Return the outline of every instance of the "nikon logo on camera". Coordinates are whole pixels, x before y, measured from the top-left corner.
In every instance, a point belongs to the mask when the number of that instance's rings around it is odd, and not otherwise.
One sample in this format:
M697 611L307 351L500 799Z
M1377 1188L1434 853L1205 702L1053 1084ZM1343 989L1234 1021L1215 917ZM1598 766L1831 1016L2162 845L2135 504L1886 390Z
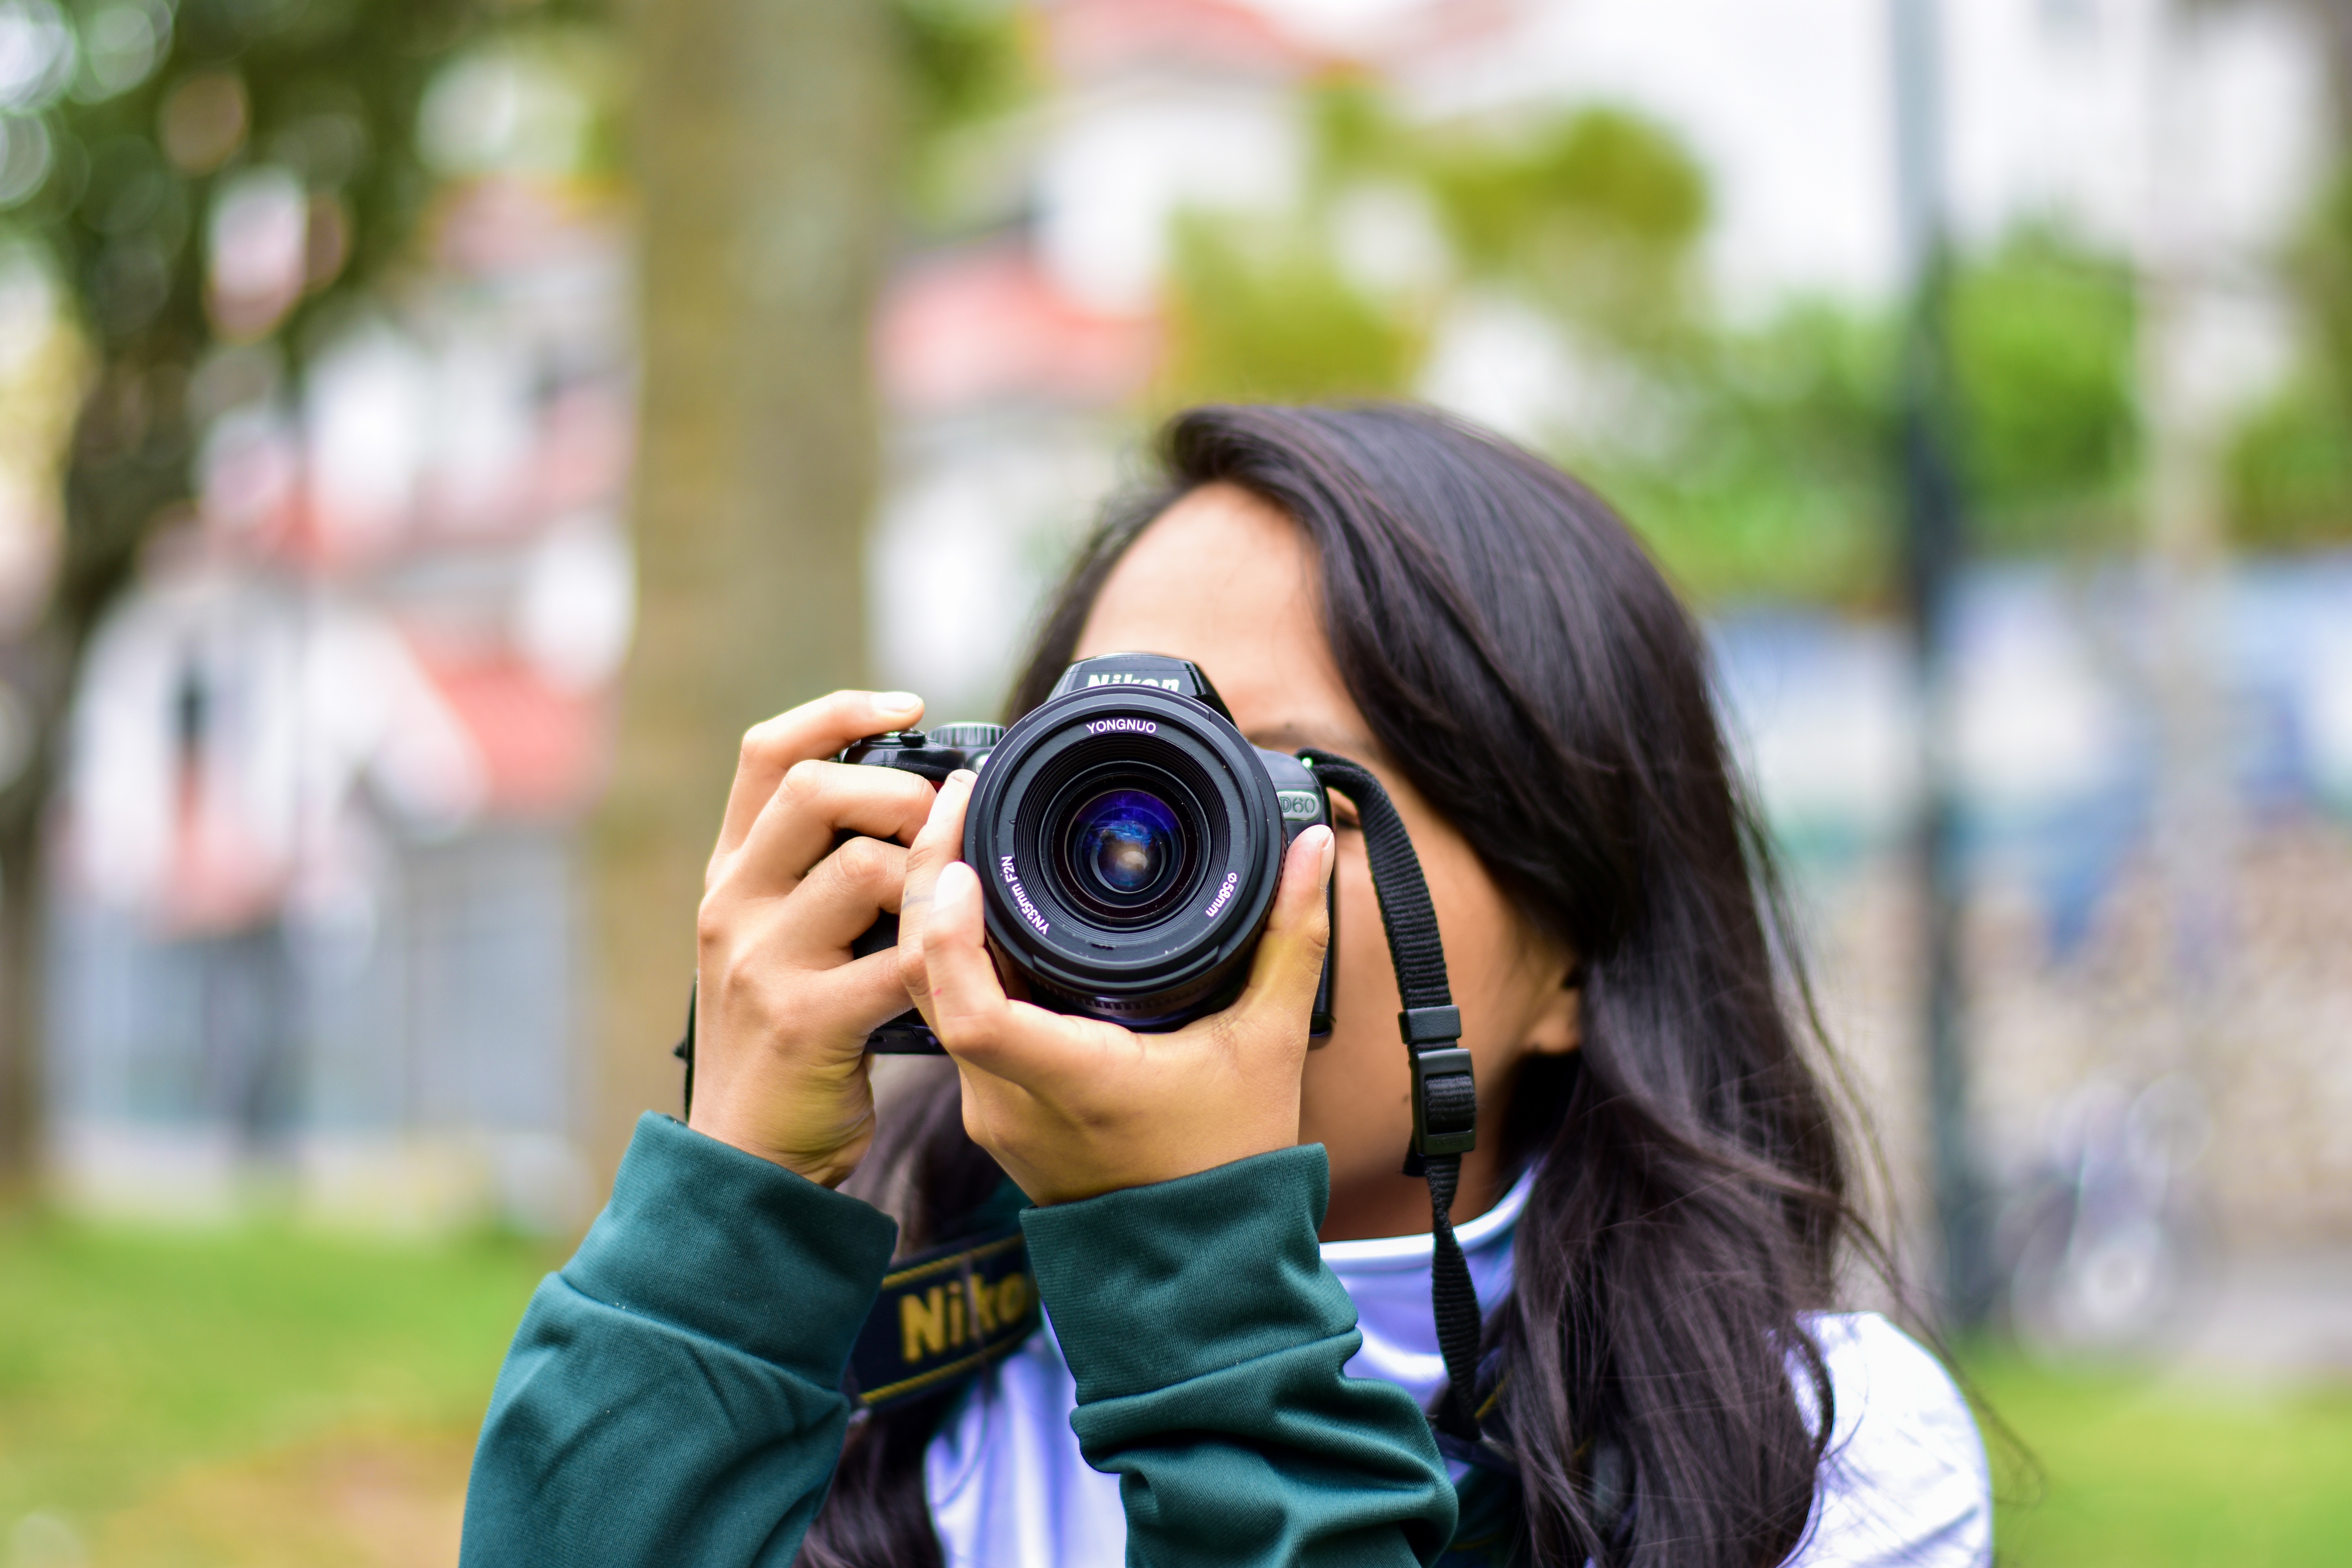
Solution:
M1086 679L1086 687L1089 689L1104 686L1132 685L1150 687L1181 693L1185 684L1177 678L1160 679L1124 673L1113 672L1109 673L1089 673Z

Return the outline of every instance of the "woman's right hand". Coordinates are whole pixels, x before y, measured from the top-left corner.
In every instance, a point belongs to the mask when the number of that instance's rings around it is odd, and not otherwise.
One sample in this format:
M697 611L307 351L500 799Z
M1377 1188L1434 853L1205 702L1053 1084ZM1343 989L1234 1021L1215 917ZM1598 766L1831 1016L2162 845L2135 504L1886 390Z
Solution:
M856 959L849 946L883 912L899 910L908 850L928 816L935 792L924 779L898 769L840 764L828 760L858 738L914 724L923 704L908 693L836 692L757 725L747 733L699 910L692 1128L831 1187L853 1172L871 1141L875 1117L864 1043L869 1031L910 1005L893 950ZM860 835L834 849L836 833Z

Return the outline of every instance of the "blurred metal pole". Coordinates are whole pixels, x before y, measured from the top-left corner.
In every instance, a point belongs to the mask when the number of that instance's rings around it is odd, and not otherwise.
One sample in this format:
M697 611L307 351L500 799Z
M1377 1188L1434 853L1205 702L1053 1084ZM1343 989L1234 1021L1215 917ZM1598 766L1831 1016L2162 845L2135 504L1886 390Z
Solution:
M1901 430L1906 585L1915 629L1921 705L1922 791L1913 848L1918 869L1925 993L1923 1024L1932 1152L1932 1191L1941 1255L1944 1313L1956 1327L1980 1321L1991 1303L1992 1287L1988 1230L1969 1128L1961 943L1964 887L1958 807L1948 755L1952 727L1952 595L1967 544L1963 502L1954 462L1954 408L1946 321L1950 259L1943 174L1941 19L1937 0L1891 0L1898 198L1910 308L1901 362Z
M879 438L869 339L898 166L898 42L892 7L866 0L632 0L625 8L636 87L632 132L640 202L644 364L641 454L633 516L640 600L613 780L594 836L596 965L586 980L604 1050L591 1151L608 1175L641 1109L678 1111L681 1069L668 1054L682 1026L695 961L695 913L743 730L762 718L865 675L864 535L877 485Z
M2148 36L2146 161L2137 248L2139 398L2146 451L2143 524L2153 637L2143 677L2158 731L2159 765L2153 802L2153 846L2170 930L2162 969L2170 995L2158 1059L2138 1065L2143 1077L2197 1068L2203 1042L2221 1029L2219 999L2225 974L2238 835L2225 697L2217 664L2224 642L2220 622L2226 549L2218 477L2220 436L2231 410L2216 405L2199 353L2199 318L2226 282L2226 258L2195 207L2200 138L2193 118L2198 99L2183 68L2193 52L2191 7L2179 0L2158 0Z

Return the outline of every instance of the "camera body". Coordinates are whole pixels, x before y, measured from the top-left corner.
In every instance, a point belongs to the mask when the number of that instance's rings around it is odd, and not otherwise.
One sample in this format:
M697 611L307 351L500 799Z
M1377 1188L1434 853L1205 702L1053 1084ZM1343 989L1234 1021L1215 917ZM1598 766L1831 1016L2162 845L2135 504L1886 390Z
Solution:
M1311 768L1297 757L1250 744L1198 666L1169 656L1129 652L1080 660L1066 669L1046 700L1009 728L963 723L870 737L845 750L844 763L899 767L940 783L959 766L980 773L966 817L961 856L981 874L987 937L1003 970L1017 975L1035 1005L1145 1031L1168 1031L1229 1005L1241 990L1269 915L1287 846L1309 826L1332 821L1328 795ZM929 1054L940 1047L912 1011L875 1031L867 1048L886 1054ZM1318 1044L1330 1032L1332 959L1328 953L1309 1032ZM854 945L861 955L896 944L897 919L886 915Z

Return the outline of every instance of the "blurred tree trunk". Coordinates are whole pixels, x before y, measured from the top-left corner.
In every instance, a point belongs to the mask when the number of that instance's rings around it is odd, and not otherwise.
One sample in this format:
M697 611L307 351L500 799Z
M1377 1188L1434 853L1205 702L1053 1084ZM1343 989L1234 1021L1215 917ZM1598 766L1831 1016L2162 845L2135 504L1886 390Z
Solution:
M0 1200L29 1192L35 1184L43 1130L43 1051L47 1014L43 970L47 895L48 810L63 760L65 725L83 651L108 608L127 585L148 523L185 495L186 430L176 399L157 395L173 377L155 374L156 362L126 354L98 373L73 416L70 454L64 479L67 521L57 576L37 622L0 648L0 678L23 750L15 773L0 784ZM182 364L194 350L159 331L163 362Z
M30 1189L35 1173L40 1132L41 1071L40 909L43 900L38 866L43 807L53 773L47 737L60 706L47 666L55 661L37 658L43 646L10 647L5 675L19 710L16 721L32 732L20 741L33 749L17 776L0 790L0 1205L13 1201Z
M635 528L641 602L612 786L593 837L597 968L592 983L602 1066L591 1150L608 1175L640 1110L678 1109L679 1068L668 1054L682 1025L694 964L693 919L742 730L764 716L864 676L863 530L877 484L877 428L867 343L889 205L898 109L892 8L871 0L634 0L628 13L639 79L633 130L642 204L645 380Z
M2326 49L2334 100L2335 125L2339 158L2345 146L2352 143L2352 0L2303 0L2304 8L2313 13L2320 27Z

